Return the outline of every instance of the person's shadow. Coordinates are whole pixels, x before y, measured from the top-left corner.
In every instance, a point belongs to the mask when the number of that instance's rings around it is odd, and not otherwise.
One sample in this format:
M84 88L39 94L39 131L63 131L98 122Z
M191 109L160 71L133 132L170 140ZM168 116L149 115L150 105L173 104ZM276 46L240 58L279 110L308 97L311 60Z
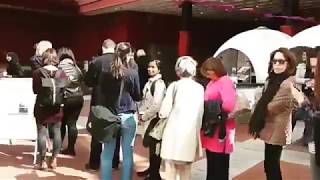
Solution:
M0 178L10 178L14 177L19 180L23 180L46 179L62 180L66 179L70 180L94 179L98 179L99 176L98 173L91 173L86 171L83 164L78 162L83 160L83 152L76 157L75 158L66 156L58 155L58 166L55 170L41 171L34 169L33 160L33 147L25 145L0 145L0 168L2 172L6 171L9 173L1 173ZM13 169L15 173L10 173ZM83 148L82 146L78 148Z
M51 172L55 175L51 176L41 177L36 171L35 169L34 171L30 172L32 173L18 175L14 177L18 180L33 180L37 179L42 180L40 179L53 180L58 180L56 179L63 180L84 180L88 178L86 178L75 176L66 175L52 171L47 171L50 172Z

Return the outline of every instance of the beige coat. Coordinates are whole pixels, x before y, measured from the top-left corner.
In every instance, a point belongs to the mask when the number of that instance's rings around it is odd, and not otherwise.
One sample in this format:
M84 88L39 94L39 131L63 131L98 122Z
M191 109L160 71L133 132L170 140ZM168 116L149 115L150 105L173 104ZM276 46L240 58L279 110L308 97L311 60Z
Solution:
M278 91L272 100L268 105L268 110L265 125L260 134L260 139L264 141L269 144L276 145L285 145L291 143L292 129L292 112L293 108L297 106L297 102L296 98L293 94L291 88L294 81L294 77L290 77L282 82Z
M196 158L199 152L199 148L201 148L200 135L200 129L202 120L204 104L204 88L198 83L191 79L187 78L183 78L178 81L170 84L167 90L166 95L162 103L159 114L160 118L167 118L167 123L164 129L161 147L161 158L165 160L169 160L187 162L193 162Z

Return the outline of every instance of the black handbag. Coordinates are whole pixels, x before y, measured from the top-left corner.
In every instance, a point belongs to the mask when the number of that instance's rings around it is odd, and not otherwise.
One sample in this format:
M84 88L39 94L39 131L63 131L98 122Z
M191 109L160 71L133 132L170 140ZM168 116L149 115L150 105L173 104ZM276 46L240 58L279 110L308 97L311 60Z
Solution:
M102 143L106 143L109 142L117 136L121 129L121 120L120 116L116 115L109 110L108 108L101 106L93 106L91 109L91 123L92 129L91 127L90 132L95 139Z
M102 143L107 143L111 141L113 139L117 137L121 130L121 117L118 115L114 113L107 108L103 106L92 106L91 108L90 121L91 121L88 126L87 124L87 129L92 136L98 141ZM123 81L121 81L120 94L118 98L118 106L120 103L121 98L124 84L123 86Z
M154 128L160 119L158 116L157 117L151 120L148 126L144 135L142 143L144 147L150 147L150 145L156 144L156 143L161 141L157 140L149 135L150 131Z
M209 137L213 137L215 132L216 128L220 128L219 139L224 139L224 138L226 134L225 123L228 117L228 114L222 111L222 102L220 101L213 101L209 100L211 101L205 101L204 104L204 113L202 123L202 129L204 133L205 136Z

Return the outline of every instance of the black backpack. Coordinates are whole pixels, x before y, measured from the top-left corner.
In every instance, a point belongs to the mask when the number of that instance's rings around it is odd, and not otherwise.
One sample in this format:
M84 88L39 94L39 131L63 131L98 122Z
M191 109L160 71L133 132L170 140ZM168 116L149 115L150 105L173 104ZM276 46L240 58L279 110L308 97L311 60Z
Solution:
M156 80L151 83L150 92L152 96L154 96L155 90L155 86L157 82L158 81L163 81L164 82L166 87L167 87L167 85L162 79L158 79L158 80Z
M43 77L41 79L42 88L39 93L38 95L39 100L38 101L41 107L55 107L59 106L63 104L64 98L64 93L66 84L66 80L63 80L59 78L62 71L60 70L55 71L53 77L43 68L39 69Z
M154 95L155 89L155 85L157 81L156 79L155 81L153 81L150 88L150 92L153 97Z

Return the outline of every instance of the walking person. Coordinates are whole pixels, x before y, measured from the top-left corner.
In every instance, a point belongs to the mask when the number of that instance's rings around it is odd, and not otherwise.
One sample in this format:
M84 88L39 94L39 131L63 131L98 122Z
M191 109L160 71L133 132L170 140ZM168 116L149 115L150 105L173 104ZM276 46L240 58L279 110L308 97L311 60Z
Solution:
M147 176L144 180L161 180L161 177L159 171L161 163L161 158L159 153L156 153L156 146L159 141L150 136L149 133L154 127L159 120L159 115L158 115L161 105L163 99L165 94L166 86L162 79L161 70L161 62L158 60L154 60L148 63L148 69L149 79L143 89L143 98L139 110L140 115L139 118L140 122L142 122L146 128L143 139L143 145L149 149L149 164L150 162L149 168L141 172L137 172L138 176Z
M225 114L220 117L225 117L222 121L218 123L212 124L207 129L203 129L201 133L201 138L202 146L206 149L207 161L207 180L217 179L222 180L229 180L229 172L230 154L234 151L235 141L235 134L236 122L234 118L229 118L229 113L233 112L236 102L236 92L233 81L231 79L227 74L223 65L220 59L209 58L201 65L201 74L206 77L211 81L207 85L205 91L205 104L216 103L221 107L221 112L216 112L219 114ZM203 124L208 119L216 119L215 114L211 114L207 111L213 111L213 109L209 109L205 107L205 117L211 116L203 120Z
M60 62L58 67L64 71L68 78L70 82L65 90L64 99L63 114L63 118L61 128L61 137L63 142L66 132L66 126L68 130L68 143L67 147L60 153L64 154L74 156L76 155L75 146L78 135L78 130L76 125L84 102L83 96L83 92L81 88L81 83L83 80L83 76L81 71L78 67L76 63L75 57L71 49L67 48L62 48L58 50L58 55Z
M172 180L176 180L180 179L187 180L191 180L191 164L195 161L197 154L201 151L200 138L200 130L203 113L204 99L204 88L192 78L196 75L196 69L197 63L191 56L183 56L178 58L175 67L176 74L180 78L178 81L174 82L169 85L164 99L159 112L159 117L167 119L166 125L163 131L163 134L161 146L161 158L165 161L167 174L165 179Z
M261 97L257 103L249 123L249 133L255 138L259 138L265 142L264 170L266 175L267 180L282 180L280 164L280 160L283 147L284 146L291 143L292 129L292 122L291 120L293 108L297 107L299 100L297 96L295 85L295 78L296 64L294 55L285 48L280 48L271 53L268 71L269 75Z
M36 121L38 133L38 141L39 155L40 157L37 164L37 169L44 170L48 167L51 168L55 168L57 165L57 155L59 154L61 147L61 123L63 115L63 110L62 112L64 89L67 81L67 77L65 73L57 68L59 61L55 50L50 48L43 53L43 67L36 69L33 73L33 90L36 95L36 101L34 109L34 114ZM53 148L51 157L47 159L46 154L47 149L46 145L48 138L47 134L48 128L52 129L53 143Z

